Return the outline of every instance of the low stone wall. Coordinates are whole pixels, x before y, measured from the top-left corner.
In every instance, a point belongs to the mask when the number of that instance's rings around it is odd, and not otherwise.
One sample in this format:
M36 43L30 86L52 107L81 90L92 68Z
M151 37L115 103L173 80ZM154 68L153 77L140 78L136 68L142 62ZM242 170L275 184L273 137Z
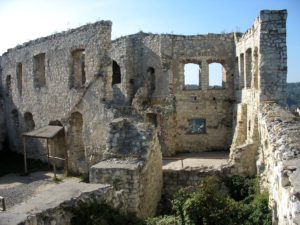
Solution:
M164 170L163 173L163 194L166 196L171 196L177 192L180 188L197 185L206 178L210 176L221 176L226 174L230 174L230 168L226 166L222 167L218 168L220 169L206 169L184 170Z
M300 123L299 119L287 111L275 104L271 103L262 105L260 115L260 127L261 145L259 151L259 156L257 162L257 168L260 175L262 186L266 188L269 192L273 210L273 224L285 225L300 224L300 183L299 179L300 175L300 144L299 140L300 134Z
M114 198L114 191L112 187L107 187L105 188L99 189L95 191L81 194L78 198L73 198L69 200L65 201L54 208L50 208L38 214L29 216L25 222L20 223L20 225L41 225L39 224L48 225L71 225L71 220L73 216L71 212L72 208L76 207L82 203L87 203L91 202L96 201L100 203L105 202L113 206L120 203Z
M90 203L92 202L105 203L124 212L127 207L127 205L122 192L115 191L112 186L105 184L90 184L79 182L64 182L30 199L22 204L17 205L4 212L1 213L0 218L0 225L70 225L73 215L72 210L82 203Z

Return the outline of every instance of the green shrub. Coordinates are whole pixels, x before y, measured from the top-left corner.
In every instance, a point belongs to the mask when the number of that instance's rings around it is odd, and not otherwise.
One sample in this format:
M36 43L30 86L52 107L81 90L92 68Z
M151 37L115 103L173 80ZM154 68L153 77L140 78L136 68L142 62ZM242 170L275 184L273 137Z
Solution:
M176 225L180 224L178 222L178 217L172 216L162 216L158 217L150 218L146 219L146 225Z
M268 208L268 204L269 200L268 193L265 192L261 194L257 194L254 199L250 204L250 211L249 220L251 223L249 224L256 224L267 225L271 225L272 223L272 215L270 209Z
M229 178L224 178L224 182L229 191L229 195L235 200L237 201L246 200L250 197L250 198L254 195L259 192L259 187L257 179L248 177L243 177L236 175L233 176Z
M74 215L71 220L71 225L121 225L119 224L126 225L145 225L145 222L133 215L129 214L126 215L121 213L117 210L104 203L92 202L90 203L81 203L76 207L71 210L72 214Z
M181 225L271 225L271 213L268 207L268 193L259 194L256 179L245 178L234 176L231 181L227 180L225 181L231 185L229 189L229 194L225 194L220 191L222 181L221 181L215 177L210 177L206 179L196 188L191 188L191 187L180 190L175 196L173 202L173 208L179 219ZM240 188L240 190L230 190L235 188Z

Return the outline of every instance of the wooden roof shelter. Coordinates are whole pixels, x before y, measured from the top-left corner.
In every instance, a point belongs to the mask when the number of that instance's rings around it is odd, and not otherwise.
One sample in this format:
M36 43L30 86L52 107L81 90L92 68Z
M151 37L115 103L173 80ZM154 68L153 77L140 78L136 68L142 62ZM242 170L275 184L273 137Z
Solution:
M67 155L65 151L65 157L63 158L55 156L56 152L56 148L54 144L53 146L54 146L53 152L50 152L49 147L49 141L53 141L53 140L59 133L61 131L64 129L62 126L56 126L48 125L46 126L29 132L23 133L23 143L24 163L24 171L26 175L28 173L27 164L26 144L26 138L30 137L31 138L37 138L46 139L47 141L47 149L48 165L50 168L50 159L54 159L53 160L54 178L56 178L56 167L55 160L61 160L65 161L65 169L67 172Z

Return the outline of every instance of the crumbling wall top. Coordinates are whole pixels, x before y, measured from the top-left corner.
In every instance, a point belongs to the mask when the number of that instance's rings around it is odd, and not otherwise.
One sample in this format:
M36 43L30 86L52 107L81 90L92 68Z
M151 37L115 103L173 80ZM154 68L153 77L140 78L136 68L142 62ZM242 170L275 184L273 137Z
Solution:
M72 29L58 33L55 33L51 35L44 37L39 38L34 40L31 40L20 45L17 45L16 47L8 49L7 52L4 53L3 56L15 50L22 49L22 48L34 45L39 44L43 42L55 39L64 37L74 33L80 32L84 32L91 29L97 29L103 27L110 27L112 26L112 22L110 21L106 21L102 20L94 23L89 23L85 25L81 26L77 28Z

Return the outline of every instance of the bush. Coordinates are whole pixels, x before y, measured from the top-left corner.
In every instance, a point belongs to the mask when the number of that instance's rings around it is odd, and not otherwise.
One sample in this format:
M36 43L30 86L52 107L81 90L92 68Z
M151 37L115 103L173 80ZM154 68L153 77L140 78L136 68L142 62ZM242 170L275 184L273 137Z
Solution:
M243 177L235 175L229 178L224 178L224 182L226 186L229 190L229 194L234 200L239 201L247 199L252 196L259 192L259 189L258 180L254 178L244 177Z
M177 225L178 223L178 217L172 216L162 216L158 217L150 218L146 219L146 225Z
M121 213L117 210L104 203L92 202L90 203L82 203L77 206L71 210L72 214L74 215L71 220L71 225L121 225L119 224L126 225L145 225L145 222L133 215L129 214L126 215Z
M271 213L268 207L268 193L259 194L257 190L257 183L255 179L245 178L234 176L231 181L227 180L225 183L230 182L229 194L225 194L220 191L221 184L222 182L215 177L210 177L205 180L196 188L186 188L179 191L175 196L173 202L173 208L176 214L180 219L180 224L183 225L271 225ZM238 190L235 188L241 188Z

